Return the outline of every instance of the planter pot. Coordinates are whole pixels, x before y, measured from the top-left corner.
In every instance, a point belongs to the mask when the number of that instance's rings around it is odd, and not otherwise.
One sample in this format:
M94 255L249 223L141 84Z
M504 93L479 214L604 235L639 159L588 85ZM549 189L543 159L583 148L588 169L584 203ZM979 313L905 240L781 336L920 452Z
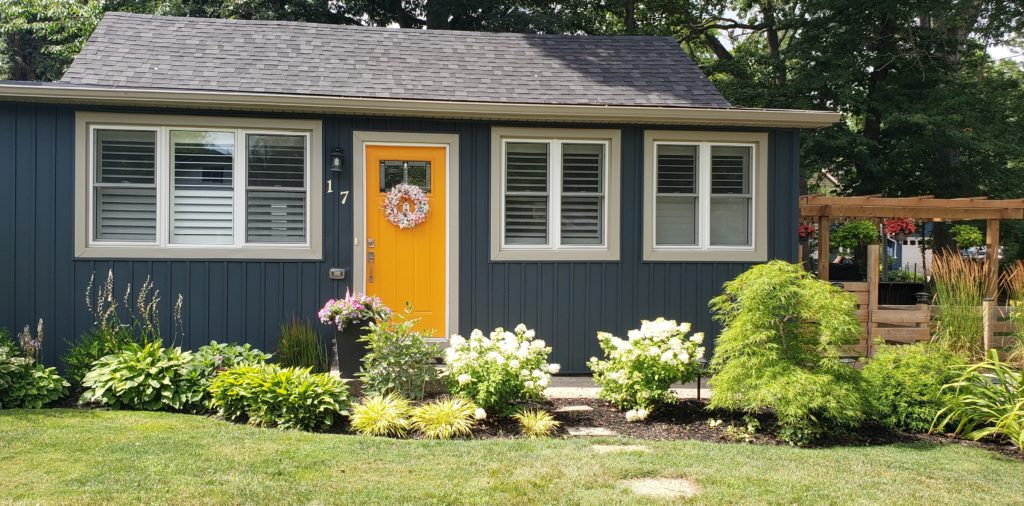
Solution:
M333 348L332 369L337 369L344 378L353 378L360 369L361 363L367 352L366 343L359 340L370 331L363 329L370 323L366 321L356 321L346 326L344 330L336 331L334 338Z

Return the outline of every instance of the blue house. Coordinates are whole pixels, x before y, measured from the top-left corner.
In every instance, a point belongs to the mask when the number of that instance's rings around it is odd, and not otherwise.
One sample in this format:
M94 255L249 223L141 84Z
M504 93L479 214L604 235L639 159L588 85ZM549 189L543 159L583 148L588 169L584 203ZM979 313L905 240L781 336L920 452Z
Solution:
M325 301L353 289L379 295L393 308L411 305L422 326L440 336L525 322L551 344L564 373L586 373L586 359L599 353L595 331L622 332L658 315L693 323L695 330L715 332L706 304L725 282L755 263L777 258L796 261L799 129L826 127L839 119L832 112L748 109L731 106L671 38L500 34L354 27L287 22L198 19L108 13L63 78L55 83L1 82L0 91L0 238L0 327L15 329L41 318L48 324L44 362L56 364L65 347L93 323L83 297L93 273L102 280L111 269L119 291L150 278L161 292L162 325L167 329L176 293L184 297L184 347L197 347L211 340L247 342L273 352L281 323L294 317L312 320Z

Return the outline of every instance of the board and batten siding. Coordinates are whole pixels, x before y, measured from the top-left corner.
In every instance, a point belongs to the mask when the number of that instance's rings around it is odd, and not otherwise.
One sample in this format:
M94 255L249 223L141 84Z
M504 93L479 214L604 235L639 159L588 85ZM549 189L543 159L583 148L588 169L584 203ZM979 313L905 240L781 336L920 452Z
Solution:
M346 151L346 163L334 194L323 194L324 259L315 261L177 260L79 260L74 258L74 107L59 105L2 102L0 106L0 236L6 239L0 243L0 325L14 332L42 317L47 325L43 362L56 366L68 345L93 324L83 298L92 273L101 284L109 268L113 270L119 295L129 281L136 290L150 275L161 296L160 309L162 333L171 337L171 310L178 293L184 297L184 335L174 343L193 350L211 340L247 342L267 351L276 351L279 325L295 316L313 321L324 300L343 295L353 280L333 281L326 276L330 267L352 268L352 205L362 205L356 193L342 206L337 192L352 190L352 132L358 130L440 132L460 134L460 265L458 328L460 332L526 323L554 347L552 360L561 364L565 373L586 373L586 360L600 353L595 334L600 329L619 334L659 315L693 323L694 330L707 332L710 342L715 330L706 302L721 290L721 285L750 266L747 262L650 263L641 261L643 127L622 125L621 262L491 262L489 244L490 124L482 122L324 116L324 154L324 169L330 168L327 152L338 146ZM797 220L799 131L774 129L769 136L769 258L796 259L794 226ZM167 114L238 114L179 110ZM132 109L92 107L88 110L128 112ZM329 330L314 322L326 335Z

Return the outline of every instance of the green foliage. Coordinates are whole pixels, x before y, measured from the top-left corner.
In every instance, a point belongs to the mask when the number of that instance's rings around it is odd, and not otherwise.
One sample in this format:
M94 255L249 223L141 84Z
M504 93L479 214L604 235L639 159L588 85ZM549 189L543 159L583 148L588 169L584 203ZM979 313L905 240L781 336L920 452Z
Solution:
M724 293L711 301L714 318L725 326L717 342L711 368L715 374L709 382L714 394L709 406L714 409L740 410L752 413L765 409L772 409L778 418L781 437L795 444L807 444L831 431L853 428L863 420L866 404L858 371L841 363L838 357L838 347L856 343L860 334L854 297L825 282L817 280L799 266L776 260L752 268L724 285Z
M69 344L69 349L62 358L68 378L76 385L80 385L86 374L93 368L93 364L102 357L118 353L137 345L142 346L152 343L162 343L158 307L161 299L149 276L135 292L130 284L126 285L123 296L119 297L115 294L115 282L112 269L108 271L105 281L97 285L94 272L85 291L85 303L93 319L93 326L81 336L79 340ZM173 323L176 338L181 327L183 300L179 293L173 311ZM126 322L122 320L122 313L126 313Z
M196 408L203 395L201 387L189 373L193 354L180 348L164 348L158 343L150 343L145 345L131 344L121 351L98 360L84 378L82 384L87 389L82 395L82 402L102 404L117 409L158 410L184 410Z
M981 309L982 304L989 291L988 279L983 264L955 253L947 253L934 256L931 272L934 290L934 303L937 307L933 316L936 322L934 340L954 352L968 359L980 358L982 353L983 317Z
M359 403L353 405L351 409L350 422L351 428L361 435L385 437L405 437L412 425L411 416L412 406L409 400L396 393L392 392L385 395L375 394L366 397Z
M552 415L544 410L536 409L522 409L512 416L519 424L522 435L532 438L540 438L549 437L560 426L560 422L556 421Z
M928 432L937 414L949 401L949 394L941 388L956 379L958 374L955 368L964 364L964 360L941 347L926 342L910 345L886 345L879 342L873 356L862 371L871 406L872 416L884 425L895 429L913 432Z
M359 376L362 381L364 391L384 394L393 392L402 396L418 399L423 397L425 385L435 377L434 362L439 350L427 341L424 335L414 330L415 321L408 318L408 309L405 318L400 322L393 318L377 323L371 323L370 332L362 336L361 341L365 342L367 351Z
M894 282L916 282L923 283L925 280L924 276L916 272L903 270L898 270L888 272L888 280Z
M275 360L283 367L311 368L315 372L326 372L328 367L327 360L327 349L322 339L309 323L294 319L288 324L281 325L280 332L279 348Z
M30 358L17 356L9 340L7 343L0 342L0 409L23 408L41 408L67 395L69 384L59 376L54 368L47 368L35 362ZM6 336L1 331L0 337Z
M949 232L957 246L961 249L965 249L978 247L984 244L984 237L981 231L976 227L964 224L959 224L951 227Z
M476 422L475 413L477 409L476 405L470 400L457 397L448 397L425 403L413 409L411 416L413 426L425 439L440 439L445 440L457 437L470 437Z
M985 361L968 367L957 380L943 387L952 397L949 403L936 417L936 429L942 429L957 422L954 432L970 439L977 440L990 437L1009 441L1024 452L1024 381L1021 370L1001 361L996 350L990 350Z
M311 431L323 431L332 429L341 416L348 414L348 389L344 381L328 374L314 373L308 368L283 368L273 364L236 366L217 375L208 388L212 406L228 420L247 420L251 425Z
M240 365L260 365L270 358L269 354L264 353L248 344L243 345L219 343L211 340L210 344L200 347L193 355L188 367L187 374L188 380L198 385L201 396L200 400L205 408L209 408L210 400L207 390L214 377L221 372Z
M869 220L858 220L845 223L839 227L831 236L830 242L833 246L849 250L865 245L878 243L879 239L879 233L877 225L873 222Z
M485 337L480 330L474 330L468 339L458 335L452 336L445 352L445 369L442 374L446 378L451 394L470 399L479 406L502 416L513 413L517 405L526 401L539 399L543 391L550 383L551 374L558 373L559 365L546 363L551 350L543 340L535 339L535 332L520 323L512 332L499 327Z
M643 419L649 411L661 404L676 400L669 387L676 382L685 383L696 379L700 371L699 360L703 357L704 349L700 344L703 340L703 332L687 338L691 325L659 317L653 321L642 321L641 328L629 331L627 341L603 332L598 333L598 340L606 357L603 361L593 357L588 364L594 374L594 381L601 387L599 396L621 409L629 409L644 415L637 418L635 414L631 418Z

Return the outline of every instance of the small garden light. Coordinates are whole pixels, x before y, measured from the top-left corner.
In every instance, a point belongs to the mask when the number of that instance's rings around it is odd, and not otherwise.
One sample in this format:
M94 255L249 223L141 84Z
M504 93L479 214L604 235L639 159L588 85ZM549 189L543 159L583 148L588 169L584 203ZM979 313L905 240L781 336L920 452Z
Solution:
M336 172L341 172L343 164L344 150L338 147L336 147L331 150L330 154L331 158L331 171Z

